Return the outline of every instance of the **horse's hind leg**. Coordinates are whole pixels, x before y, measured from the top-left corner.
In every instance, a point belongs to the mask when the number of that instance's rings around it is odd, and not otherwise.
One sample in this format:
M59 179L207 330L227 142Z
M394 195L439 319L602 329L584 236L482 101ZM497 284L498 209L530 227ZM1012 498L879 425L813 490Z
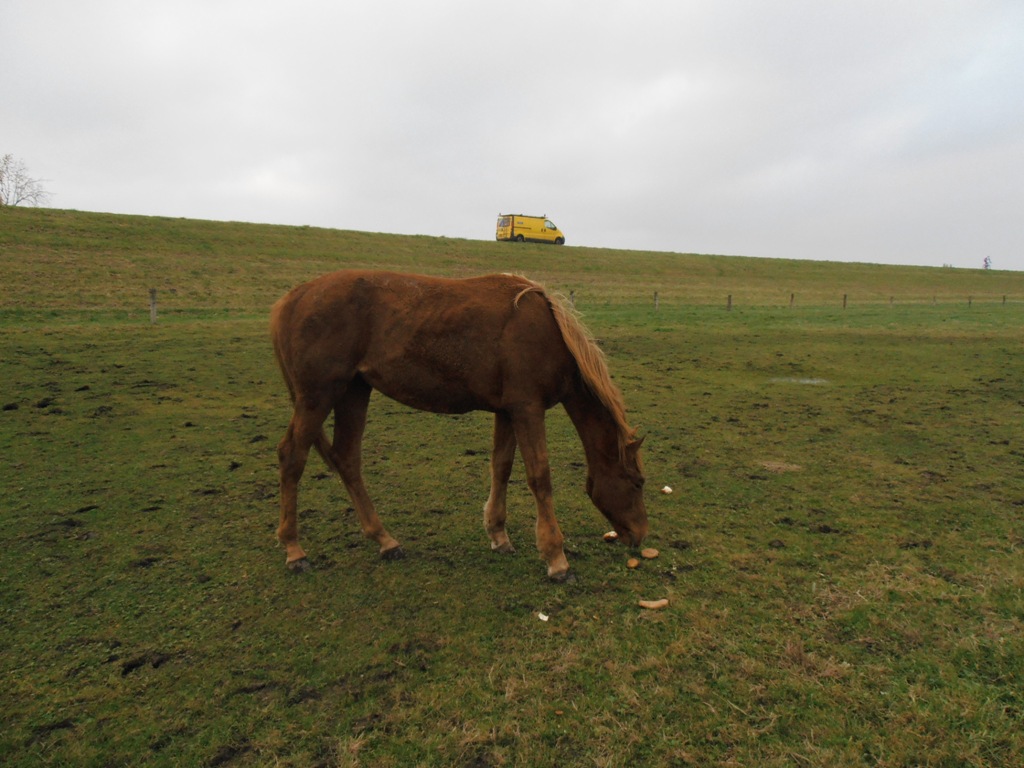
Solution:
M335 404L335 424L333 446L331 454L335 467L341 476L354 506L364 535L379 543L381 558L394 559L403 556L399 542L390 535L383 526L366 489L361 472L361 445L365 426L367 410L372 389L362 378L357 377L346 388Z
M286 547L286 565L293 570L305 570L308 566L305 552L299 544L296 508L298 488L312 444L321 433L323 422L329 412L329 402L311 404L299 396L296 401L292 418L285 434L278 446L278 453L280 472L280 523L277 534L279 541Z
M515 553L505 528L507 487L513 464L516 444L512 421L507 414L499 412L495 414L492 455L491 459L491 485L489 497L484 507L484 527L491 541L492 550L504 553Z

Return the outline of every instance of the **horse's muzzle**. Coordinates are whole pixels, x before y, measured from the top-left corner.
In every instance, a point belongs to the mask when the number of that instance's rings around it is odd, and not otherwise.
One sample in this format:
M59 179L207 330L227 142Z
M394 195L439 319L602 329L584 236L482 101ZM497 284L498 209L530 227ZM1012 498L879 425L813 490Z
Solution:
M629 546L639 546L647 535L647 525L630 528L620 527L616 526L616 530L620 541Z

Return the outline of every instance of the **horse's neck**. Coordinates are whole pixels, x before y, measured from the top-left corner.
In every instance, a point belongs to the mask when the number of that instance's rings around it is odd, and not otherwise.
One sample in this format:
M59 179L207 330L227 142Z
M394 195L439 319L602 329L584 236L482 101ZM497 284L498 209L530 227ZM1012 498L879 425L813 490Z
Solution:
M576 387L573 393L562 402L581 439L589 467L594 470L619 462L619 431L614 418L605 405L583 385Z

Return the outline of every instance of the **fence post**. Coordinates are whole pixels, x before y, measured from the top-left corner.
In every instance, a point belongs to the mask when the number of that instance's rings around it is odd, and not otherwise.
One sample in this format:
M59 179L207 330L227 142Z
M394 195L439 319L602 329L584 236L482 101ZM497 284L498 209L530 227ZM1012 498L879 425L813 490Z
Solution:
M789 308L793 308L795 300L795 293L791 293L789 304Z
M659 307L659 292L655 290L654 295L654 307L656 311Z
M727 311L731 311L732 309L733 302L733 298L731 294L727 296Z
M847 303L848 295L844 293L843 298L843 309L845 310L847 307Z
M575 299L575 291L571 289L570 294L570 303L574 309L576 304Z
M157 302L156 298L157 294L157 289L153 288L149 288L150 306L150 320L151 324L155 324L157 320Z

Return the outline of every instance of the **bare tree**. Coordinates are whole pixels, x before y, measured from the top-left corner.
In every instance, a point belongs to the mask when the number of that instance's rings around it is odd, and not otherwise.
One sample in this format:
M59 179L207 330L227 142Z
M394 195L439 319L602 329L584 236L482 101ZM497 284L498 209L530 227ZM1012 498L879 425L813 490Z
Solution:
M41 181L30 177L24 163L9 153L0 158L0 206L16 206L20 204L39 206L45 204L49 199L50 195L44 188Z

